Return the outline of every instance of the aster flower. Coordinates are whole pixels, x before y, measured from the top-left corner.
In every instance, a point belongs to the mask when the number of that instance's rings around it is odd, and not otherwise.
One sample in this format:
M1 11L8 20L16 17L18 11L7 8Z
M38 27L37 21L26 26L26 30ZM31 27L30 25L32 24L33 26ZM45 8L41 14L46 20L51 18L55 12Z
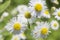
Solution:
M54 13L54 12L56 9L57 8L53 6L52 8L51 6L51 12Z
M49 10L45 9L44 11L43 9L42 16L46 18L50 18L50 14Z
M35 28L32 32L33 37L37 38L35 39L42 38L46 38L50 31L49 30L50 27L48 23L46 22L41 22L36 26L35 27ZM39 24L40 24L40 25L39 26Z
M33 15L31 9L30 11L30 7L24 7L26 8L21 7L24 9L20 10L20 13L18 14L18 18L20 21L20 16L24 18L27 22L28 24L28 21L31 25L36 19L37 18Z
M60 7L58 10L57 8L53 14L57 20L60 20Z
M24 21L26 22L24 19L22 20L22 17L20 18L20 20L17 19L16 17L12 18L9 23L7 23L7 25L5 27L6 30L8 30L10 33L13 33L13 34L19 34L25 31L27 27L26 23L24 23ZM24 21L23 20L24 20Z
M56 20L52 20L51 23L51 28L54 30L58 30L59 26L59 24Z
M30 0L29 6L32 10L32 14L33 14L39 18L41 17L41 14L42 10L46 9L47 8L46 5L45 1L39 0Z

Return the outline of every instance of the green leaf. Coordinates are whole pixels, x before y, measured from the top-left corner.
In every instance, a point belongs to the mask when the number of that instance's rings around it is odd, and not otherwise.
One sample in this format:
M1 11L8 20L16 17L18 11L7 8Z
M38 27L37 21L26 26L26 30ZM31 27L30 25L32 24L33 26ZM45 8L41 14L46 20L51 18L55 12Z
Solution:
M29 0L21 0L15 1L17 0L12 0L13 3L16 3L12 5L16 5L23 4L27 5L29 2Z
M11 0L9 0L0 5L0 13L2 13L10 4Z

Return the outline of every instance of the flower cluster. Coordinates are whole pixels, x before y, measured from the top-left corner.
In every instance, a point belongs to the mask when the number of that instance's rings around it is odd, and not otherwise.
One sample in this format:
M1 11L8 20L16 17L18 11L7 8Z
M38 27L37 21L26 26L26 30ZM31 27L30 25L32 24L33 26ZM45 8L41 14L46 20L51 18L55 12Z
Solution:
M40 38L47 38L47 35L48 37L50 33L52 33L51 29L56 30L58 30L60 25L59 26L60 16L60 8L58 9L54 7L51 8L51 12L48 8L46 2L46 0L30 0L28 6L24 5L18 5L15 9L11 11L11 13L14 17L8 22L4 28L5 30L10 31L8 32L13 34L13 35L11 40L19 40L23 39L23 40L27 39L27 38L24 33L27 29L30 29L31 31L31 33L30 33L33 37L34 38L37 40ZM5 17L8 16L8 13L6 12L3 12L5 13L1 16ZM59 4L57 0L55 1L56 0L51 0L51 2L58 4ZM31 25L34 25L32 24L36 24L32 30L31 29ZM15 16L16 14L14 13L18 13L17 16ZM14 16L14 14L15 14L15 15ZM29 25L30 25L30 26L29 27Z

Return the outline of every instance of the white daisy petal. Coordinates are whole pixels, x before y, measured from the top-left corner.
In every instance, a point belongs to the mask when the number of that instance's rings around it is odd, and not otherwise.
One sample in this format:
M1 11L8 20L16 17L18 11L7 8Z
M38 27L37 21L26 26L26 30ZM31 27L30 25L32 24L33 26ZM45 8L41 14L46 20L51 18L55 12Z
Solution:
M58 30L59 26L59 23L55 20L54 19L51 23L51 28L54 30Z

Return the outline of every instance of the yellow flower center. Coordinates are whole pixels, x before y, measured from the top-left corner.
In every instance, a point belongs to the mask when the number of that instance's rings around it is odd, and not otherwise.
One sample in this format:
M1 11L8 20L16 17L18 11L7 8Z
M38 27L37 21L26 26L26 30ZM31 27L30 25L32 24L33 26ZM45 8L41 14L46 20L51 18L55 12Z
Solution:
M17 22L16 22L13 27L15 30L20 30L21 28L21 24Z
M46 35L48 31L48 29L46 28L42 28L41 30L41 34Z
M18 37L15 37L14 40L19 40Z
M60 16L60 12L58 12L58 16Z
M57 27L57 23L54 23L54 27Z
M31 16L30 12L26 11L25 14L25 18L27 18L27 19L31 18Z
M37 11L41 11L42 9L42 5L38 3L35 5L35 10Z
M47 10L46 9L44 13L47 15L49 14L49 11Z

